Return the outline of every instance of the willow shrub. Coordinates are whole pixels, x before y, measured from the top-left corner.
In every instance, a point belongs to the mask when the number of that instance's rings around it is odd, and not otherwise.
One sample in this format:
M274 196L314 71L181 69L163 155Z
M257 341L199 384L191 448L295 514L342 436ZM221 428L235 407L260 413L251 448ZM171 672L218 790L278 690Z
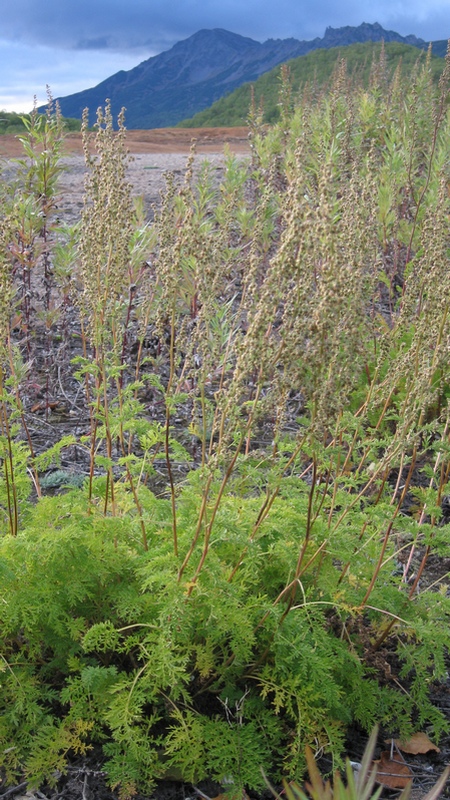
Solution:
M58 254L67 234L74 263L54 292L55 302L70 291L78 310L84 352L73 365L86 403L89 432L75 443L87 453L84 488L30 502L26 491L74 440L65 439L44 454L22 444L19 427L26 423L19 372L20 350L8 335L14 314L14 215L9 215L2 232L2 312L1 501L5 532L0 544L2 673L0 734L2 762L10 779L22 773L34 784L55 779L69 755L102 744L110 782L125 796L149 789L159 777L174 773L191 782L208 775L235 787L261 788L264 776L302 776L305 744L326 749L339 765L347 725L355 720L368 730L376 723L403 736L427 725L438 737L449 725L427 698L430 682L444 678L450 614L446 577L427 577L430 554L447 554L448 525L442 509L449 477L448 154L447 64L438 89L433 88L428 63L418 68L407 85L387 75L382 61L374 66L370 89L351 86L341 62L329 93L313 100L305 94L293 104L285 86L281 123L261 130L257 112L251 113L252 157L247 163L228 155L220 182L207 163L196 173L193 153L180 185L170 176L151 225L131 205L122 119L115 135L108 106L99 116L96 134L84 133L89 171L80 229L56 233L46 252ZM160 495L149 490L157 472L165 477Z

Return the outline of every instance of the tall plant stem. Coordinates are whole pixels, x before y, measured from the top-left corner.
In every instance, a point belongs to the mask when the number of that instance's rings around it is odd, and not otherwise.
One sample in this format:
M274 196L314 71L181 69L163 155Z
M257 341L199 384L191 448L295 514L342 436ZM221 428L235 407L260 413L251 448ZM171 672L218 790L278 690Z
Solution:
M110 493L111 499L111 507L112 515L116 516L116 507L114 477L112 463L112 439L109 415L109 410L108 387L105 360L105 356L102 346L100 357L100 363L101 385L103 397L103 411L105 430L105 436L106 452L108 461L107 472L107 484L105 494L104 513L106 514L108 506L108 498Z
M314 524L313 517L313 499L316 485L317 469L317 465L315 460L313 460L312 471L312 480L308 498L307 518L305 536L298 558L295 573L294 581L296 581L300 575L303 561L307 548L309 544L313 525Z
M202 501L193 538L189 549L178 572L178 583L181 579L194 550L198 540L206 511L207 503L212 480L212 475L209 475L203 490Z
M141 530L143 547L146 552L148 549L147 535L144 520L143 511L129 466L127 461L125 461L125 467L127 478L139 517L139 522ZM116 394L118 401L121 418L122 418L123 406L123 373L121 372L119 377L116 381ZM120 445L123 457L125 457L127 452L122 421L120 422L120 431L119 435Z
M171 411L169 403L166 400L166 414L165 425L164 448L167 469L170 488L170 492L172 513L172 530L174 554L178 558L177 510L176 508L175 487L170 456L170 425ZM166 394L169 397L173 382L175 373L175 309L172 308L171 320L170 343L170 371Z
M211 516L206 527L204 539L204 544L202 554L191 582L188 594L190 595L201 571L207 556L212 529L213 524L226 486L232 473L244 441L244 439L242 439L233 456L222 481Z
M388 526L384 535L382 545L377 564L374 570L370 581L369 586L363 599L360 605L360 608L363 609L367 602L372 592L383 562L384 556L389 539L392 529L393 523L392 519Z
M10 532L11 536L16 536L18 532L18 505L17 490L15 482L11 435L9 424L8 412L5 401L3 398L4 386L4 382L3 369L0 364L0 394L2 398L0 402L0 424L2 436L4 437L7 450L6 456L3 460L3 464L7 491L8 517Z
M259 511L250 536L249 540L250 544L254 539L260 527L268 515L279 493L281 486L283 476L292 465L302 449L306 438L305 436L298 445L281 472L277 484L271 493L268 492L264 501ZM246 545L239 557L228 578L229 583L232 581L242 563L248 551L248 545Z
M253 401L253 408L250 414L245 429L241 434L240 439L235 448L235 451L222 480L217 497L212 510L210 518L205 528L204 543L203 550L195 573L190 585L189 594L190 595L203 566L208 552L211 533L215 518L221 502L223 494L233 472L238 457L240 453L253 424L255 411L258 403L261 390L261 386L259 384ZM191 557L198 539L206 510L207 502L209 491L212 481L212 474L208 478L204 493L198 521L193 541L180 569L178 576L179 581Z
M35 463L35 453L31 436L26 420L24 408L20 394L19 387L16 382L15 391L15 401L20 414L21 421L25 434L30 452L31 460L31 469L33 476L33 480L38 498L42 496L39 477ZM16 377L12 355L12 347L10 335L8 331L8 350L11 375Z

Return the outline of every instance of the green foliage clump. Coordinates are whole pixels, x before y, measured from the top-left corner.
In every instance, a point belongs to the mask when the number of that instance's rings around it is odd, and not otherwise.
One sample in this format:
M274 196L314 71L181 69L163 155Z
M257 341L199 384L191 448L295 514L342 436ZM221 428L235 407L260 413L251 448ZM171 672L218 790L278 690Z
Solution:
M317 741L338 758L346 725L355 719L370 727L376 719L409 731L410 700L389 687L380 688L364 661L364 648L353 633L347 641L341 631L360 620L362 596L373 571L370 549L354 561L345 581L332 551L287 589L292 555L301 548L308 515L308 494L302 481L291 482L285 497L279 497L245 559L240 558L259 502L228 494L210 544L209 559L195 582L196 563L180 577L179 562L170 543L171 505L142 488L139 495L147 531L148 551L141 546L139 521L119 506L117 517L104 518L101 509L106 484L100 479L94 483L94 504L86 514L86 494L74 489L59 497L48 497L29 509L21 533L1 540L2 710L1 746L10 778L20 766L31 781L51 780L69 749L85 753L90 741L103 741L111 783L147 787L172 769L191 782L210 776L221 781L232 775L235 783L258 789L264 784L260 768L279 779L281 769L293 776L302 776L304 741ZM447 637L438 642L426 625L429 609L399 593L391 567L384 567L377 601L393 608L408 630L421 628L424 674ZM188 550L195 521L196 488L187 484L178 497L180 559ZM432 718L438 730L445 725L421 693L415 702L423 720ZM376 612L368 610L367 629L377 636ZM310 545L309 560L321 545L320 526ZM194 552L195 561L201 556L201 545Z

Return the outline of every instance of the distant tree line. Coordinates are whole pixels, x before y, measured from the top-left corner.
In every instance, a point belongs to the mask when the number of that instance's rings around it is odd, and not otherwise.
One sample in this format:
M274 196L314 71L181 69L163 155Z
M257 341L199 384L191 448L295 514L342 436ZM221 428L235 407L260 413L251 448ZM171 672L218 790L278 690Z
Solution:
M24 114L13 112L8 112L4 110L0 110L0 135L11 134L20 134L26 132L26 126L23 119L30 121L31 114ZM70 132L81 130L81 121L73 118L63 118L64 126L65 130Z

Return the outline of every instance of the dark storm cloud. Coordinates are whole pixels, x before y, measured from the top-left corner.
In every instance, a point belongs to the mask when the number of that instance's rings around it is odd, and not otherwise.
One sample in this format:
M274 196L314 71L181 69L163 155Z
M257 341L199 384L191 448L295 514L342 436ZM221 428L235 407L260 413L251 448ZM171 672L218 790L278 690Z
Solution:
M37 0L2 0L2 39L26 43L73 49L147 50L149 54L159 52L202 28L221 27L259 40L290 37L308 39L323 35L326 26L359 25L362 21L379 23L403 34L414 33L426 39L447 38L450 34L450 0L381 0L374 2L367 0L318 0L314 2L310 0L241 0L76 0L46 0L45 5Z

